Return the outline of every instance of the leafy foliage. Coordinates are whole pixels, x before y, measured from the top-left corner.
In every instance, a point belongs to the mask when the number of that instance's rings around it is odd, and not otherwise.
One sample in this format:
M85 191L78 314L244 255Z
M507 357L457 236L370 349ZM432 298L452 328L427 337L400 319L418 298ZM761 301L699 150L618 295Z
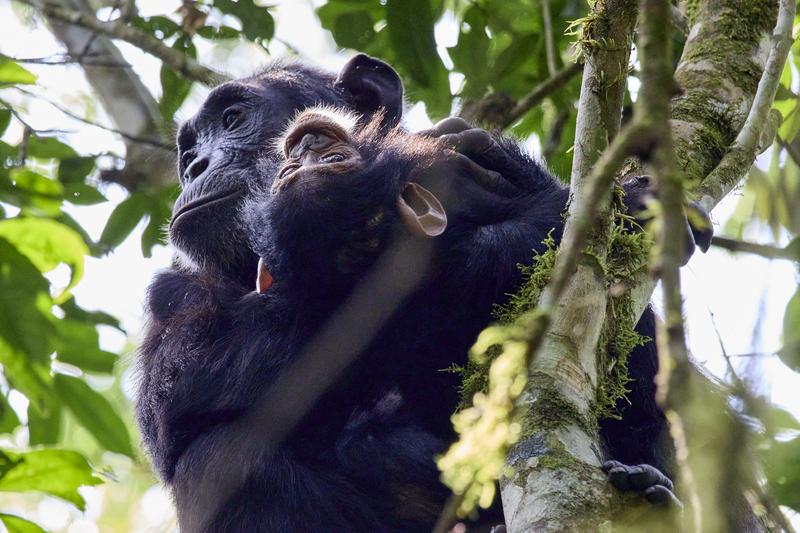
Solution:
M0 435L27 435L32 451L0 450L0 491L47 493L84 508L78 487L102 482L85 456L65 449L71 428L78 427L93 438L98 449L133 458L137 454L118 399L93 387L93 378L114 376L119 355L100 348L98 326L121 328L114 316L81 308L71 292L84 276L86 258L111 252L129 237L137 226L144 226L140 247L145 258L161 243L177 190L174 185L158 189L137 188L114 207L97 242L70 214L76 208L106 203L105 189L98 185L99 165L96 155L78 152L56 132L35 130L22 122L23 112L0 98L0 136L11 129L22 134L6 135L0 141L0 318ZM547 12L540 0L473 0L466 2L435 0L329 0L316 9L321 27L329 31L338 47L366 52L389 61L401 74L410 103L422 102L433 120L456 113L471 114L489 128L517 102L573 60L575 37L567 30L588 11L585 0L549 0ZM505 327L488 330L474 350L489 357L473 368L464 393L475 404L461 411L455 422L467 438L440 462L448 484L466 494L466 504L487 504L493 495L495 478L502 472L505 451L526 429L513 415L513 399L521 393L524 382L523 354L527 323L540 319L532 305L552 265L553 251L545 268L531 269L532 283L511 302L519 304L505 319ZM724 232L741 238L763 221L777 240L800 234L800 96L797 92L800 48L796 42L775 103L778 136L768 170L753 168L742 198ZM275 9L260 0L204 0L181 3L180 10L143 17L135 14L126 23L201 64L210 62L197 51L249 42L266 51L275 39ZM542 157L558 176L570 176L580 81L577 76L513 122L507 130L541 148ZM768 481L779 503L800 511L799 423L789 414L767 405L759 419L777 431L766 432L759 448ZM159 73L161 89L157 102L165 133L171 130L194 85L182 69L162 63ZM789 300L784 317L783 347L778 356L794 372L800 372L800 290ZM0 90L38 83L36 75L13 59L0 55ZM602 344L622 353L640 339L626 336L630 323L607 330ZM39 526L0 508L0 521L10 532L39 532ZM626 273L619 270L628 258L621 258L620 265L609 264L609 286L626 281ZM610 314L629 312L624 300L612 299ZM67 283L55 284L53 271L70 271ZM26 414L10 399L21 395L27 400ZM608 370L623 388L620 365ZM795 249L800 261L800 240L785 249ZM606 395L610 406L620 391ZM489 368L488 359L500 361Z

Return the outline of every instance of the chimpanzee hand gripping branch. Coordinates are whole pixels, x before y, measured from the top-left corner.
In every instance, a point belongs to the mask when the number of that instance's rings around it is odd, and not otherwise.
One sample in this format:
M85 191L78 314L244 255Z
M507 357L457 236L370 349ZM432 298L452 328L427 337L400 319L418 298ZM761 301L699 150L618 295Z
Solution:
M454 439L449 419L458 404L458 376L440 370L466 361L468 348L492 318L492 308L522 283L518 264L528 263L549 233L559 242L569 191L510 139L473 128L460 119L446 119L424 137L401 130L402 83L386 63L359 54L335 77L300 63L276 64L254 77L220 85L178 133L182 193L176 204L169 235L178 252L174 266L156 276L148 293L149 320L139 359L140 379L137 418L156 470L173 492L183 531L430 531L448 495L433 461ZM655 402L656 351L652 341L630 354L630 404L620 405L621 419L600 421L610 479L617 488L638 490L655 503L676 502L669 479L671 451L665 418ZM628 209L639 210L649 190L646 177L626 184ZM636 329L645 336L654 337L654 316L648 309ZM499 503L481 517L486 523L501 523ZM688 231L701 247L709 245L709 233Z

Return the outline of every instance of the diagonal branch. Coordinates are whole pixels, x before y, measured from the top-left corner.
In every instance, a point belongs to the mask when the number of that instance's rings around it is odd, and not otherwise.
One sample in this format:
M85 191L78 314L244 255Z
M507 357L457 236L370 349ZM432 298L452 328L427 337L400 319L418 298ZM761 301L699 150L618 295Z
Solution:
M525 96L515 103L508 103L509 98L506 94L505 98L497 94L491 94L479 100L466 103L459 114L465 120L492 128L505 129L521 118L526 113L539 104L548 96L561 88L583 69L579 63L573 63L566 66L551 77L535 87Z
M48 18L84 28L109 37L125 41L137 47L159 59L177 72L190 79L208 85L214 85L226 80L226 75L214 71L202 65L182 52L171 48L165 45L153 36L120 20L106 22L99 20L92 14L79 11L66 9L58 5L40 0L18 0L21 2L35 8Z

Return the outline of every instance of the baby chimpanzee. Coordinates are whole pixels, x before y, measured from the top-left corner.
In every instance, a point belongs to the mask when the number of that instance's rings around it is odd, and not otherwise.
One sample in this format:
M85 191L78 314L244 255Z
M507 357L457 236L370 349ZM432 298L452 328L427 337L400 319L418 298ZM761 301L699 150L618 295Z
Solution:
M162 373L171 404L188 404L200 393L209 415L163 422L177 435L191 435L178 458L171 482L183 529L216 531L429 531L448 496L433 462L434 455L444 451L453 437L449 418L457 405L457 376L440 370L465 361L468 348L491 319L492 307L517 288L522 277L516 265L528 262L551 229L559 240L569 192L509 140L471 129L455 119L439 127L443 140L414 136L395 129L384 135L378 116L362 127L348 113L316 108L298 115L281 140L284 160L272 187L247 205L244 218L260 260L255 292L243 295L211 280L194 280L193 306L171 317L170 328L187 332L186 349L193 353L178 372ZM630 355L635 400L616 425L603 428L611 457L627 464L647 463L663 469L659 448L666 424L653 399L656 358L651 351ZM170 273L155 280L153 294L177 303L188 294L167 294L171 277L186 274ZM455 147L499 172L474 172L474 162L449 148ZM662 475L653 477L658 493L670 495ZM614 471L618 479L628 474L621 462ZM643 320L652 328L652 313ZM642 192L641 183L629 189Z

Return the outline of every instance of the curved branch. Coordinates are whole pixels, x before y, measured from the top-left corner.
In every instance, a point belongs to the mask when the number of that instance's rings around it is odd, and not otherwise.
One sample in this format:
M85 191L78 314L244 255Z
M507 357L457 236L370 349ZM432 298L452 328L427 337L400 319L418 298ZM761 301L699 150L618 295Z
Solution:
M795 0L780 0L779 12L776 26L772 36L772 44L763 75L759 82L753 104L743 126L733 144L717 166L702 182L698 191L699 202L709 211L722 198L734 188L752 165L758 153L759 143L762 133L769 122L768 117L792 43L792 31L796 8Z
M151 35L120 20L106 22L98 20L93 14L69 10L54 4L38 0L18 0L21 2L35 8L48 18L84 28L113 38L125 41L135 46L159 59L177 72L190 79L208 85L215 85L227 79L225 75L214 71L202 65L182 52L170 48Z

